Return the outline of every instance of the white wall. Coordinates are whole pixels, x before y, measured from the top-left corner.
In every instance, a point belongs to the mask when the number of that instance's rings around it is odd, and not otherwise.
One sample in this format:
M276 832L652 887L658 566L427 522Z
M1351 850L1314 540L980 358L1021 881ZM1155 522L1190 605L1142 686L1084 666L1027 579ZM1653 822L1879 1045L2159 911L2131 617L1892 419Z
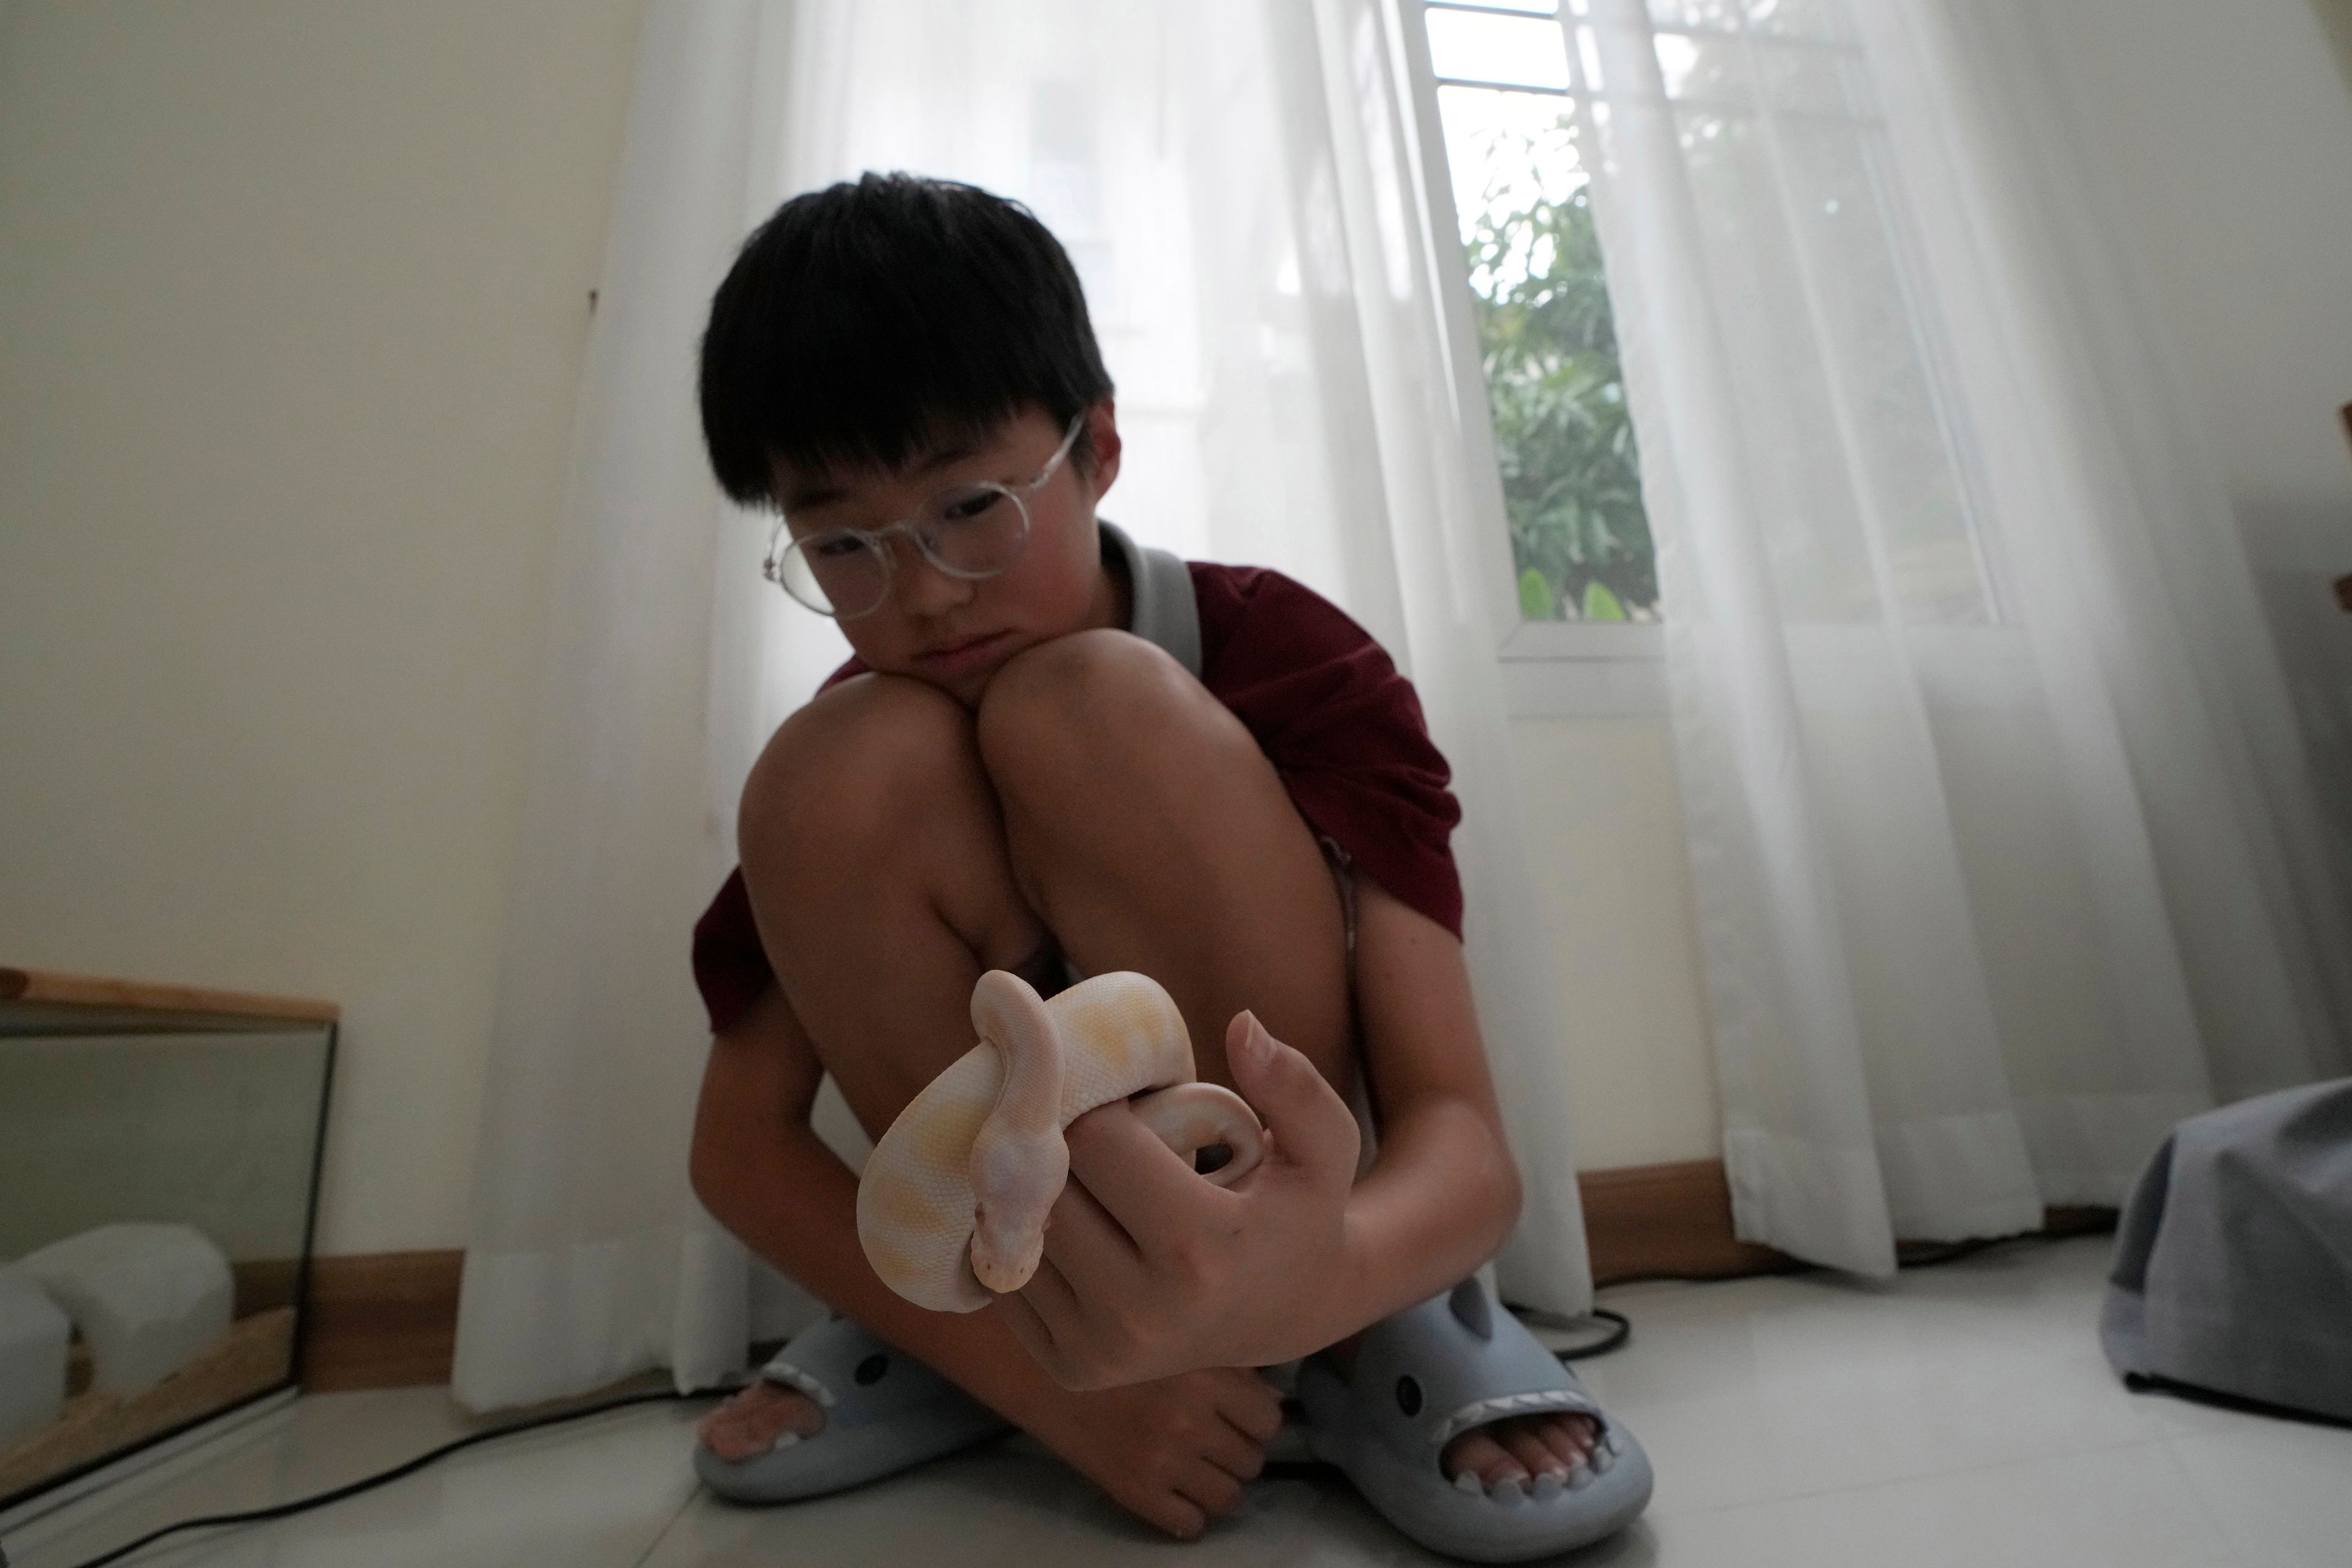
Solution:
M1663 717L1516 719L1512 732L1533 842L1528 846L1553 928L1556 980L1568 1026L1568 1073L1578 1165L1588 1170L1717 1157L1721 1150L1719 1116L1670 731Z
M459 1245L568 425L617 157L642 0L423 0L324 5L314 0L16 0L0 14L0 962L327 997L346 1009L320 1241L329 1253Z

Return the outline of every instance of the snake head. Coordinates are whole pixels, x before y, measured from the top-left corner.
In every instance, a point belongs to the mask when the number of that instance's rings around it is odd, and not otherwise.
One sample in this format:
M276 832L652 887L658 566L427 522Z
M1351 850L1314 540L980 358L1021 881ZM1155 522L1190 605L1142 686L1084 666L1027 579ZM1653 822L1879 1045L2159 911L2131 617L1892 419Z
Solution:
M1057 1132L1043 1138L990 1137L985 1130L973 1147L974 1227L970 1251L974 1274L984 1287L999 1294L1020 1289L1032 1277L1042 1257L1044 1232L1052 1205L1066 1183L1068 1147Z

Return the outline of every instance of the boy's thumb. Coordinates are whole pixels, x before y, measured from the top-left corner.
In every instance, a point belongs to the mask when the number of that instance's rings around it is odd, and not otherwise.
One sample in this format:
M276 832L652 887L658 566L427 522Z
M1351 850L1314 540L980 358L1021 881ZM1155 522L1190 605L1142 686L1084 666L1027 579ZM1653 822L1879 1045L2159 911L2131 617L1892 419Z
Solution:
M1226 1043L1228 1062L1245 1100L1274 1135L1275 1157L1317 1168L1330 1163L1353 1172L1361 1137L1353 1116L1312 1062L1301 1053L1276 1040L1253 1013L1244 1009L1230 1022Z

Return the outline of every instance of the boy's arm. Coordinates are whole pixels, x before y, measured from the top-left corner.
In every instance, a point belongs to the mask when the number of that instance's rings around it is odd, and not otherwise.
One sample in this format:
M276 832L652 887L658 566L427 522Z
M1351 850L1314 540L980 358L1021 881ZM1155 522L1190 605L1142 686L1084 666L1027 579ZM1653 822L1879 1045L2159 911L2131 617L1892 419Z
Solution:
M1061 1390L1026 1353L992 1310L961 1315L928 1312L893 1293L871 1269L856 1232L856 1176L810 1127L809 1117L824 1068L780 989L772 985L738 1022L715 1038L700 1089L689 1164L693 1190L716 1220L817 1298L943 1374L1015 1424L1026 1426Z
M1348 1209L1353 1314L1370 1323L1429 1297L1465 1278L1499 1250L1517 1218L1521 1192L1483 1048L1461 943L1444 928L1360 874L1356 993L1369 1087L1379 1113L1379 1145L1373 1164L1350 1192Z

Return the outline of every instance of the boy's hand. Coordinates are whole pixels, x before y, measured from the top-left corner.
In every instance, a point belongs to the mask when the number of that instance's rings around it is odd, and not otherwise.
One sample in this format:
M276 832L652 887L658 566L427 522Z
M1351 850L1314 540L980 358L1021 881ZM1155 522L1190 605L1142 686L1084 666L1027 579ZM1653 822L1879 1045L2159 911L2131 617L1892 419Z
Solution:
M1197 1539L1210 1520L1234 1512L1242 1500L1244 1484L1260 1474L1265 1448L1283 1425L1279 1391L1253 1371L1220 1366L1110 1390L1063 1394L1023 1422L1024 1427L1127 1510L1177 1539Z
M1353 1271L1345 1219L1361 1139L1352 1115L1309 1060L1275 1039L1245 1012L1228 1028L1227 1058L1243 1095L1267 1125L1268 1147L1264 1162L1229 1191L1202 1180L1119 1101L1099 1108L1068 1126L1071 1180L1051 1212L1039 1270L1022 1290L1000 1299L1006 1321L1047 1372L1067 1389L1107 1389L1201 1368L1266 1366L1311 1353L1359 1326L1345 1321Z

